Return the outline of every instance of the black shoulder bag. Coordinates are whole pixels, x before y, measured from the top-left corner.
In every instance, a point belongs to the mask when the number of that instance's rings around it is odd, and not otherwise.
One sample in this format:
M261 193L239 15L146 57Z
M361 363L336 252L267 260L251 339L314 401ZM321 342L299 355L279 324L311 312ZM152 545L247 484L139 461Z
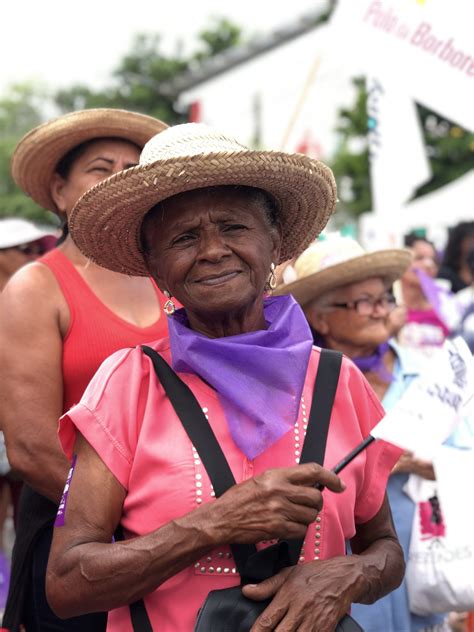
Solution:
M274 575L286 567L297 563L303 543L302 540L281 541L260 551L254 545L238 544L230 545L241 580L241 585L226 589L211 591L199 612L194 632L248 632L255 621L272 600L257 602L243 597L241 586L250 583L258 583ZM156 374L185 430L196 449L207 472L217 498L236 483L220 446L199 404L191 391L159 354L144 345L141 350L152 360ZM316 378L307 431L299 463L315 462L323 464L331 413L338 381L342 357L340 353L323 349ZM154 632L143 603L143 599L130 605L133 632ZM337 625L336 632L363 632L362 628L347 614Z

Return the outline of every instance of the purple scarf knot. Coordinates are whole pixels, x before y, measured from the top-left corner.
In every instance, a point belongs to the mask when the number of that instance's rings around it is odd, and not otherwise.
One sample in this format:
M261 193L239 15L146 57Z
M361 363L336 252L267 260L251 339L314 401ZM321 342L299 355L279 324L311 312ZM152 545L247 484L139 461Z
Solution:
M293 427L297 418L312 345L311 332L301 308L291 296L283 296L264 299L264 315L269 328L238 335L212 339L190 329L185 310L180 308L169 320L169 333L172 356L172 366L176 371L198 375L216 390L224 411L231 435L237 446L249 459L253 459L277 441Z

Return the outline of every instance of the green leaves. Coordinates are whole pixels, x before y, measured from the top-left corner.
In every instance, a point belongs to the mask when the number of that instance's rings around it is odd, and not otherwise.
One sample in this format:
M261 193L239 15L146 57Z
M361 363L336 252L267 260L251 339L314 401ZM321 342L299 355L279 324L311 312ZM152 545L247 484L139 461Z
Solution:
M193 70L208 59L239 43L241 32L240 28L225 18L214 18L208 27L200 32L197 37L196 50L186 54L179 42L171 53L164 51L160 34L140 34L135 37L131 49L119 62L113 73L110 85L100 90L93 90L81 85L74 86L70 89L58 92L55 99L57 105L63 112L90 107L120 107L145 113L159 118L170 124L185 122L188 114L175 107L177 94L172 94L169 89L172 80L181 74Z
M11 86L5 95L0 97L0 217L17 216L35 220L41 223L59 224L55 215L40 208L17 188L10 175L10 162L15 146L23 135L34 127L55 115L85 108L110 107L129 109L154 116L170 124L187 121L187 113L177 109L175 104L178 96L165 89L179 74L198 68L205 60L239 43L241 32L240 28L225 18L214 18L207 27L198 34L195 50L185 54L179 42L172 53L164 51L160 34L145 34L137 35L128 53L119 61L110 79L110 83L99 90L80 83L50 94L41 84L27 83Z
M0 217L22 217L47 224L58 223L52 214L40 208L30 199L25 196L15 184L10 174L10 162L16 144L25 133L42 122L44 118L43 107L48 98L48 94L42 85L30 83L12 85L7 95L0 99Z
M372 210L369 157L367 139L367 94L364 78L358 78L353 81L356 91L355 101L352 109L340 109L337 130L340 136L340 143L331 165L338 183L338 192L341 203L340 208L349 215L357 217L362 213ZM423 184L416 192L414 199L436 190L474 168L474 135L433 111L417 103L418 112L426 146L426 151L430 161L433 175L429 182Z
M355 102L352 109L340 109L339 114L339 120L336 130L340 136L340 143L331 165L338 183L338 194L342 207L347 215L357 218L361 213L371 210L372 204L370 182L369 159L367 136L367 93L364 78L357 78L353 80L356 91Z

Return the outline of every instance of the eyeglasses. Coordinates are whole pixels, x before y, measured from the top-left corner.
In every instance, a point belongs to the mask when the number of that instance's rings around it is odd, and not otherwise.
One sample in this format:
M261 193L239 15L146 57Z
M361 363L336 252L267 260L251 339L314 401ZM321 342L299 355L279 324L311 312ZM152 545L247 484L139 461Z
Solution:
M389 294L386 294L378 299L370 298L370 297L358 299L354 301L343 303L333 303L327 307L355 310L360 316L367 316L372 315L376 308L379 307L385 311L390 312L396 307L396 301L393 295Z

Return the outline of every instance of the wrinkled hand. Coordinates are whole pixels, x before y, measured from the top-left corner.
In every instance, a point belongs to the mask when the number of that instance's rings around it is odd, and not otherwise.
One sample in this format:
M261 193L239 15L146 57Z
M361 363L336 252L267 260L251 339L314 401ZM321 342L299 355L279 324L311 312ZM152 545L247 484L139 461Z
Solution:
M333 632L340 619L349 611L352 601L350 587L357 582L356 562L348 557L333 558L325 561L315 561L285 569L275 576L259 584L244 586L243 593L247 598L259 601L273 597L271 602L252 627L250 632L267 632L275 630L279 632Z
M252 543L275 538L301 538L305 536L308 524L314 522L323 505L322 493L314 486L319 483L334 492L341 492L346 488L339 477L330 471L314 463L309 463L289 468L281 468L268 470L263 474L232 487L208 508L208 518L210 527L219 535L215 536L223 543Z
M406 451L408 452L404 452L392 470L392 473L413 473L423 478L430 480L435 480L435 475L432 463L418 458L414 457L412 452Z

